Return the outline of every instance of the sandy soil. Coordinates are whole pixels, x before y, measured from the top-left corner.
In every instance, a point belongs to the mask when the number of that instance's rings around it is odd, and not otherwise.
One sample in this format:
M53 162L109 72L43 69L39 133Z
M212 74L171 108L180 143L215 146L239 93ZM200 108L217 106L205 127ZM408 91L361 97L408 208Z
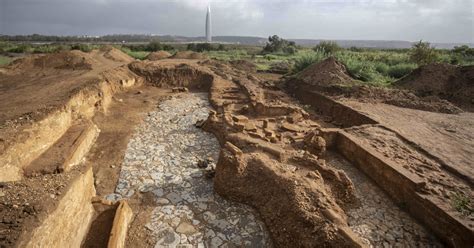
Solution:
M394 106L385 104L375 104L365 103L349 100L344 103L355 108L368 115L375 120L401 134L406 138L438 158L451 170L466 178L472 185L474 182L474 162L472 158L474 157L474 113L467 112L455 115L430 112L404 108Z

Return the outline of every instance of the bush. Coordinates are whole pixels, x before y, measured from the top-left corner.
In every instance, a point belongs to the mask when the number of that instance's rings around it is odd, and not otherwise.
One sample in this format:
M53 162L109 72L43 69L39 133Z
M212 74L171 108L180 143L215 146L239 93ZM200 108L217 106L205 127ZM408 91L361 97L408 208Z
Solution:
M326 54L331 54L331 55L343 49L335 42L331 41L321 41L318 45L313 48L314 51L318 51L322 52Z
M79 50L83 52L89 52L93 50L93 46L88 44L75 44L71 46L71 50Z
M262 51L263 54L272 53L279 53L292 54L296 53L297 50L295 42L286 40L276 35L272 35L274 36L269 36L268 41Z
M321 61L326 58L325 54L324 54L320 52L315 52L317 53L313 53L305 54L302 56L296 59L293 68L293 72L296 73L301 71L313 64Z
M426 42L424 42L420 40L418 43L414 44L410 52L410 57L411 61L419 65L425 65L434 63L438 61L439 54L437 52L434 48L430 46L430 43Z

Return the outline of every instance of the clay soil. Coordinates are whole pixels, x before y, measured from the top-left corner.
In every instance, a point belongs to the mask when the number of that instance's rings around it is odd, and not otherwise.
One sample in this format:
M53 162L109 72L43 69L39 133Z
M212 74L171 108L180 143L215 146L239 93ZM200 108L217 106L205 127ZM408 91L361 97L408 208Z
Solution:
M76 51L19 59L8 67L0 69L0 153L6 152L9 147L31 138L20 136L56 111L66 109L69 100L79 92L97 100L91 109L75 108L73 117L88 118L100 129L100 133L82 163L68 172L25 177L15 182L0 183L0 246L14 247L21 235L30 232L56 207L66 189L77 175L92 167L95 189L99 200L115 191L126 149L132 134L148 112L152 111L160 101L180 90L207 92L213 109L206 120L197 126L215 135L221 146L213 181L215 191L226 199L246 204L254 208L268 228L274 247L363 247L379 240L360 236L350 224L348 214L361 200L356 191L357 186L343 169L333 166L325 160L327 149L334 153L328 131L348 133L377 152L424 180L416 191L430 199L435 198L442 210L452 215L473 233L472 198L460 213L453 205L453 193L472 197L474 145L474 115L458 107L459 101L434 93L427 95L405 89L383 89L365 86L350 77L343 65L332 58L310 67L295 77L285 80L274 74L259 74L248 60L228 63L205 59L200 53L181 52L166 60L148 61L136 61L112 47L87 53ZM300 90L319 93L359 114L371 119L374 123L343 128L328 122L332 117L325 116L317 109L300 104L298 94ZM151 192L138 192L128 199L134 214L126 241L127 247L154 247L156 239L144 228L156 203ZM114 206L96 203L94 220L83 243L83 247L105 247L115 212ZM106 85L111 87L109 98L104 97L102 89ZM443 234L436 234L447 245L454 246ZM438 245L438 240L429 240L418 245ZM386 238L383 242L394 244L399 241ZM136 85L125 87L130 78ZM414 218L406 221L419 224Z

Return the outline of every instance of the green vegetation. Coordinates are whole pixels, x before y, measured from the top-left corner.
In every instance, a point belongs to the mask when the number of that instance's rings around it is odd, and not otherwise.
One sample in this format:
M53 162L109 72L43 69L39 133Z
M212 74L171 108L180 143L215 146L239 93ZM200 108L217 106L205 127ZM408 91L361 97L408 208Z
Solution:
M297 73L314 63L319 62L332 55L339 61L345 64L349 73L355 78L367 83L386 86L408 74L420 65L431 63L448 63L458 65L474 65L474 49L467 46L459 46L451 50L435 49L428 43L421 41L417 43L410 49L372 49L352 47L347 50L330 41L324 41L312 48L304 48L296 46L294 42L285 40L275 35L269 37L267 44L263 48L259 46L249 46L234 44L211 44L207 43L173 44L164 44L155 40L147 43L123 44L113 45L132 57L138 59L145 59L150 52L161 50L166 50L172 52L179 50L191 50L206 53L210 58L227 61L231 60L244 59L254 62L259 70L268 70L276 65L290 65L292 73ZM41 44L19 43L0 41L0 54L17 53L21 54L36 53L50 53L65 50L77 49L86 52L100 48L101 45L90 43L59 43ZM10 61L3 55L0 59L0 64L4 64Z
M0 55L0 66L6 65L10 63L12 60L11 58L4 56Z
M224 45L222 44L217 45L215 46L209 43L191 43L187 45L187 50L198 52L211 51L224 51L226 50Z
M452 196L452 205L455 210L466 216L469 216L473 214L474 213L474 209L472 205L471 204L471 199L467 196L465 194L459 193L457 193Z
M274 53L293 54L297 52L297 48L295 42L286 40L277 36L278 35L272 35L274 36L269 36L267 44L265 46L262 51L262 54Z
M321 41L318 45L313 48L313 50L317 52L321 52L327 54L334 54L338 51L342 50L342 49L336 42L330 41Z
M420 40L418 43L414 44L410 53L410 57L411 61L419 65L425 65L434 63L438 61L439 59L439 55L437 51L436 51L434 47L431 47L430 43Z

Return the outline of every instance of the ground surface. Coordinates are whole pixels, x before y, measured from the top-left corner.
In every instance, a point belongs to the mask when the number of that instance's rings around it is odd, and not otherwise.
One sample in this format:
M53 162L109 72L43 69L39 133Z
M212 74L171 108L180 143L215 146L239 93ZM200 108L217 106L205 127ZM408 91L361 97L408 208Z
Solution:
M0 132L0 151L10 144L33 140L42 144L37 138L14 139L54 110L65 108L65 104L78 91L89 87L92 110L73 108L71 118L89 118L100 129L100 133L82 165L70 172L25 178L15 183L0 184L0 245L13 246L21 232L28 231L29 223L39 224L38 217L44 218L57 204L71 179L79 171L92 165L97 195L108 200L127 199L134 213L127 239L127 247L218 247L315 246L355 246L363 244L375 247L442 246L438 239L400 208L373 182L335 151L326 151L326 141L322 137L322 128L332 128L344 132L424 181L418 184L417 193L437 197L444 211L456 216L472 229L472 211L462 216L452 205L452 195L460 192L472 196L474 144L474 117L472 113L446 114L403 108L378 102L338 96L337 100L380 123L337 129L338 123L326 123L332 118L299 104L274 82L281 78L274 74L257 74L250 64L239 62L235 68L231 64L210 60L169 59L152 62L135 62L127 66L132 60L114 50L85 54L78 52L54 55L51 59L37 58L14 64L10 69L0 69L0 127L8 127L8 132ZM95 205L96 214L84 247L94 247L106 243L114 212L113 208ZM318 68L307 75L309 80L350 80L333 73L316 74L325 68ZM146 83L125 90L124 74L128 79L142 78ZM202 93L176 93L169 89L177 86L199 89ZM195 126L197 120L206 120L202 130ZM101 80L101 87L115 85L107 91L97 91ZM451 108L449 103L436 101L439 106ZM110 99L103 97L104 92L110 94ZM119 67L119 71L109 71Z
M449 168L468 178L473 184L474 180L474 114L470 112L465 112L457 115L430 112L398 107L385 104L378 104L364 103L349 100L343 102L366 114L375 120L391 128L435 156L441 158Z
M257 219L253 210L243 205L228 202L213 192L212 178L206 177L206 170L197 166L199 160L210 158L217 162L219 145L216 139L210 134L195 127L196 121L207 118L209 107L207 101L207 94L184 94L161 103L157 110L149 113L143 124L138 127L129 143L122 166L119 182L116 190L117 194L107 195L111 199L120 197L128 198L140 193L153 192L155 205L150 217L144 224L135 222L131 225L145 224L145 226L131 226L139 229L146 228L151 231L151 236L157 240L156 246L169 246L174 247L179 244L201 247L216 247L224 244L229 245L252 247L265 247L269 241L262 222Z

